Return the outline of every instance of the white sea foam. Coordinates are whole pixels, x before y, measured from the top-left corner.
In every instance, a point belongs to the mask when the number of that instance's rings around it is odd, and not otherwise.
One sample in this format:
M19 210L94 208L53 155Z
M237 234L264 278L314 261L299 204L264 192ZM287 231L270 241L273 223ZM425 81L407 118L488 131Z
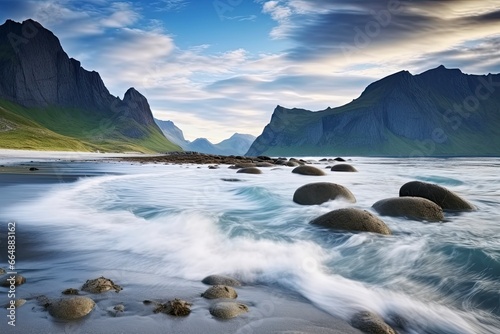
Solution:
M51 247L64 247L79 251L91 252L104 250L139 256L158 275L197 281L210 274L222 273L234 275L248 283L276 284L300 294L325 311L348 319L358 310L370 310L389 320L394 314L407 320L407 333L493 333L498 323L498 310L474 310L482 304L473 298L475 294L489 292L495 299L494 282L486 275L483 285L476 285L470 296L460 296L448 291L461 286L477 275L470 260L456 253L463 252L467 256L481 256L481 253L467 253L471 247L483 248L486 254L495 254L500 247L500 241L490 235L500 232L498 224L487 220L500 206L496 201L482 203L483 196L474 197L479 188L476 182L487 178L461 174L460 169L451 164L445 172L439 168L441 161L428 162L431 166L417 174L439 176L447 182L454 178L464 183L448 188L458 191L470 200L484 206L485 210L449 217L450 223L433 224L396 218L382 217L396 234L392 236L379 236L371 234L330 233L312 228L308 223L314 217L340 207L351 206L368 210L379 199L396 196L400 185L413 179L417 173L407 167L403 168L389 159L367 159L354 162L361 173L330 174L320 180L339 183L349 188L358 200L356 204L335 201L316 206L299 206L291 201L294 190L300 186L319 179L291 174L289 169L267 170L261 175L237 175L243 182L224 182L220 178L235 177L234 171L225 169L210 171L174 166L146 166L132 169L130 174L90 178L56 188L33 201L23 202L4 211L0 217L14 217L24 224L51 227L57 240ZM481 185L497 193L499 183ZM498 257L485 257L499 269ZM477 219L481 220L482 227L476 230ZM131 261L125 265L132 269L136 264ZM492 171L486 168L483 173Z

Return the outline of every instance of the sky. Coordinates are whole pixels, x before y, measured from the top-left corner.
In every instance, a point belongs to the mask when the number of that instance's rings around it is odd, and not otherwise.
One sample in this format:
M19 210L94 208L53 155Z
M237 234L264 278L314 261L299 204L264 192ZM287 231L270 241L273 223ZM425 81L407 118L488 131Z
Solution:
M10 19L20 22L31 17L56 35L69 56L80 61L84 69L98 71L111 94L121 97L129 87L134 87L147 97L155 118L172 121L182 129L187 140L203 137L217 143L235 133L261 134L277 105L315 110L343 105L358 97L369 83L401 70L407 70L414 74L443 65L471 74L500 73L500 0L176 0L126 1L104 0L50 0L46 1L0 0L0 22Z

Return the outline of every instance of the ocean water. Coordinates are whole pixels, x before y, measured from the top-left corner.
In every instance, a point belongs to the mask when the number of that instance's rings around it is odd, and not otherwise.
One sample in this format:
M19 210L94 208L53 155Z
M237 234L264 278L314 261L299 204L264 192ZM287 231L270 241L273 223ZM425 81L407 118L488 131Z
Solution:
M64 175L81 175L75 182L2 184L0 222L15 221L19 229L31 237L37 250L18 263L42 289L55 283L76 283L86 271L100 271L121 283L134 273L149 273L141 278L144 284L157 281L198 282L209 274L227 274L238 278L246 284L275 287L299 296L325 312L347 320L360 309L375 312L390 323L402 325L401 333L500 333L500 158L409 159L353 157L350 163L358 169L359 173L334 173L327 170L327 176L317 177L292 174L289 167L265 168L262 175L238 174L226 166L210 171L206 166L54 161L39 163L41 173L52 173L65 181ZM433 223L390 217L381 217L394 234L389 237L373 234L331 231L309 225L311 220L334 209L352 207L373 211L371 205L381 199L398 196L399 188L405 183L414 180L436 183L456 192L477 206L477 212L445 213L445 222ZM358 202L331 201L322 205L302 206L292 202L294 190L305 184L318 181L338 183L350 189ZM328 163L315 161L320 169ZM223 181L234 177L240 181Z

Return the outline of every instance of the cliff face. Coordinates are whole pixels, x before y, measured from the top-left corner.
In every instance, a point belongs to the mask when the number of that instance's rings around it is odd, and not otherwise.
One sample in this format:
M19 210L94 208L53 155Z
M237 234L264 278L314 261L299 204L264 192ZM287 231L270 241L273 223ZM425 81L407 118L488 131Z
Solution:
M23 112L23 117L33 120L53 131L78 138L91 143L97 142L103 143L107 140L118 142L129 142L134 145L140 140L148 145L148 140L152 140L151 145L156 150L164 145L165 151L181 149L172 144L165 138L155 122L148 101L136 89L130 88L125 94L123 100L110 94L98 73L85 70L77 60L68 57L56 36L37 22L30 20L19 23L8 20L0 28L0 101L7 101L23 107L30 112ZM72 119L80 123L71 130L61 124L72 123ZM113 143L107 142L106 146L111 147Z
M77 60L68 57L62 48L58 39L54 34L33 20L25 20L22 24L9 20L4 24L0 26L0 70L0 98L15 102L25 107L44 107L55 106L96 110L104 112L109 110L115 98L111 96L97 72L89 72L82 68Z
M342 107L315 112L299 109L289 109L279 106L275 109L270 122L248 151L246 155L353 155L406 156L467 155L500 155L500 75L467 75L456 69L452 70L441 67L414 76L405 70L387 77L368 86L359 98Z

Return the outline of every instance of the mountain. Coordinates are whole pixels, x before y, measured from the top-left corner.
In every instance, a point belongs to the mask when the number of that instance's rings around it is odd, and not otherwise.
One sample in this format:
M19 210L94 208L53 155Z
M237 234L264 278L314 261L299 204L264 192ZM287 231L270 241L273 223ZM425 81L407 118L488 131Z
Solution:
M165 138L155 122L147 99L132 87L125 93L123 99L111 95L97 72L85 70L77 60L68 57L56 36L33 19L19 23L8 20L0 28L0 147L5 148L30 149L81 150L160 152L181 149Z
M281 106L276 107L269 123L247 152L248 156L265 155L314 156L327 155L392 156L500 156L500 74L476 75L466 75L458 69L447 69L443 65L417 75L413 75L407 71L398 72L369 85L358 98L343 106L315 112L302 109L288 109Z
M192 142L185 139L182 130L177 127L172 121L166 121L155 119L157 124L167 138L187 151L194 151L202 153L221 155L244 155L248 150L255 139L253 135L234 133L231 137L220 142L221 143L214 144L205 138L198 138Z

